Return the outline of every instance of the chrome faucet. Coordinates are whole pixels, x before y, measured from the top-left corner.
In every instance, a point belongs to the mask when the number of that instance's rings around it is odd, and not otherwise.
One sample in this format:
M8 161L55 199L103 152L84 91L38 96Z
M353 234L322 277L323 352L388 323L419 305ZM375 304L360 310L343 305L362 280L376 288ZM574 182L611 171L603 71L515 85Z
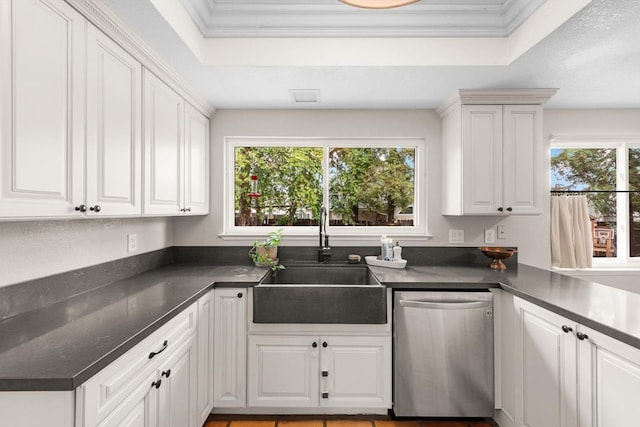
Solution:
M321 207L319 223L319 237L318 258L318 262L325 262L329 260L331 256L331 249L329 245L329 236L326 230L327 215L328 215L325 207ZM324 242L323 239L323 230L324 232Z

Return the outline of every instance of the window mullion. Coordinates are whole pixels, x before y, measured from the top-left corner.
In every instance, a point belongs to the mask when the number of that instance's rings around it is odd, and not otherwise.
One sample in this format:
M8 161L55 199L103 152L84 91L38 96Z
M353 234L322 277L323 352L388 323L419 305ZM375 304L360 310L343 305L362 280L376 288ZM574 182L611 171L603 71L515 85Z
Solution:
M629 239L628 232L629 216L628 193L625 192L629 189L628 182L628 152L626 144L622 143L617 147L616 158L616 165L617 169L616 178L616 190L619 191L616 198L617 234L617 259L626 263L629 259Z

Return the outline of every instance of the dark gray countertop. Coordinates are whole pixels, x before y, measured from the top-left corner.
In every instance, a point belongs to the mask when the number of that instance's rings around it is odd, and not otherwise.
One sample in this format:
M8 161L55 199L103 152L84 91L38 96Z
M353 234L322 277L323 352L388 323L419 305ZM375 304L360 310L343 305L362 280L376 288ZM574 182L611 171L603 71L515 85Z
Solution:
M246 266L204 266L175 264L130 277L54 304L0 321L0 390L73 390L207 292L213 286L254 286L267 270ZM611 336L640 349L640 295L520 264L517 269L497 272L484 267L458 267L412 266L399 270L377 267L369 267L383 283L394 290L443 289L469 290L499 287L515 295Z
M73 390L198 299L208 291L214 282L219 286L251 286L261 279L266 270L247 266L200 266L172 265L127 278L40 309L27 312L0 322L0 390Z
M640 349L640 294L638 294L541 269L519 264L517 269L502 271L494 271L488 268L462 267L410 266L403 270L377 267L369 267L386 286L397 290L428 289L443 289L470 290L494 287L499 287L515 295L635 347Z

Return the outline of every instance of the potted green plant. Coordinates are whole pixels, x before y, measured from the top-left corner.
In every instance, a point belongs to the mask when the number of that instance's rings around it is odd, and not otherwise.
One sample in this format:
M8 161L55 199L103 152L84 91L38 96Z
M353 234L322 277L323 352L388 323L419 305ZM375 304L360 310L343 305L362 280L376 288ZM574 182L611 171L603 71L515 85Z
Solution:
M254 262L256 266L262 266L271 268L273 271L284 269L285 267L279 263L277 252L282 236L282 228L268 233L267 239L261 242L254 241L253 246L249 252L249 256Z

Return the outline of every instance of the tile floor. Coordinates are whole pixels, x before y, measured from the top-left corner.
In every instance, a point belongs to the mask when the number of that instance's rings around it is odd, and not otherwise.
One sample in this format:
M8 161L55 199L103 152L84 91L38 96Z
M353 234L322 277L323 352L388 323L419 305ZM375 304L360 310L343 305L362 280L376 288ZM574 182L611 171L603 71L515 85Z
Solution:
M296 419L294 416L280 418L276 417L257 417L249 419L243 418L233 419L235 418L227 416L219 418L215 416L211 416L203 427L497 427L494 421L471 421L417 420L388 420L381 417L369 419L365 417L360 417L352 419L342 419L333 417L316 419L308 417Z

